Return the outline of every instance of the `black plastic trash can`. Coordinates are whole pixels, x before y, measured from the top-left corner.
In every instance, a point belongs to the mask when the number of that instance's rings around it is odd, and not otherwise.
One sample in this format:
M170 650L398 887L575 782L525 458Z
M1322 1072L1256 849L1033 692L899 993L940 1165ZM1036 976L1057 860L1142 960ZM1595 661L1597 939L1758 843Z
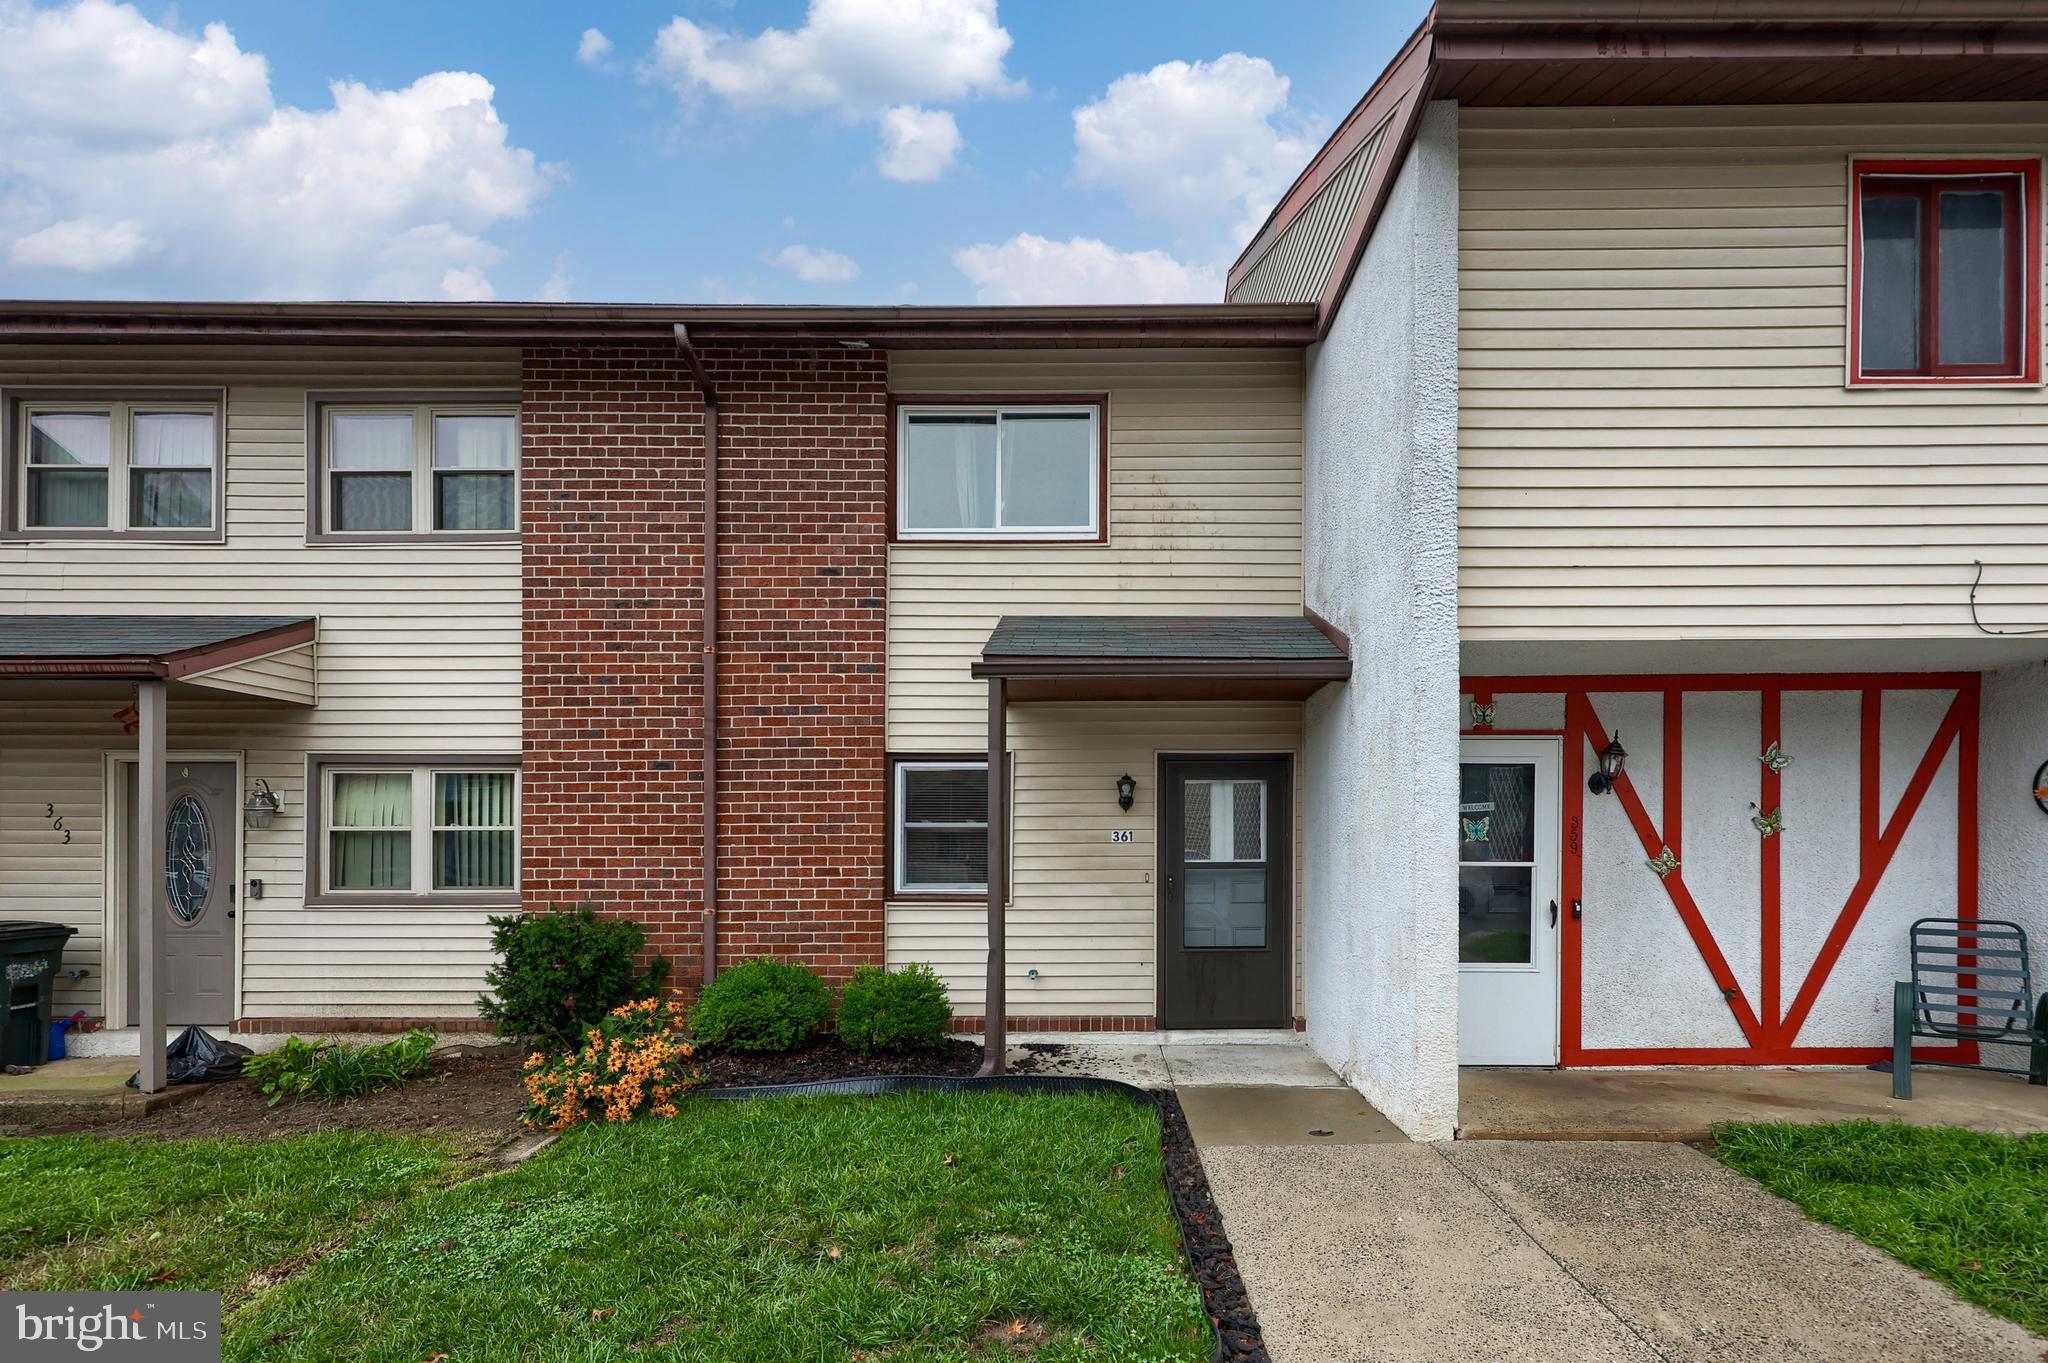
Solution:
M55 979L61 973L63 948L77 929L62 924L40 921L0 920L0 985L4 985L5 1017L0 1027L0 1065L39 1065L47 1061Z

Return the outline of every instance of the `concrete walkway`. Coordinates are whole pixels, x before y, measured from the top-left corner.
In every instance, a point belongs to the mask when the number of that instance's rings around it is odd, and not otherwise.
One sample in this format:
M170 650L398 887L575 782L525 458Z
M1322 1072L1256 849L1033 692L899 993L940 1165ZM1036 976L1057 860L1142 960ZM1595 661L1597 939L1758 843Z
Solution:
M1705 1140L1714 1124L1733 1121L1826 1122L1859 1118L2021 1133L2048 1131L2048 1087L2029 1086L2023 1078L1986 1072L1922 1068L1914 1072L1912 1101L1893 1100L1890 1075L1861 1068L1821 1070L1732 1067L1677 1070L1463 1070L1460 1077L1460 1137L1469 1140Z
M1721 1363L2041 1363L2048 1342L1975 1308L1873 1248L1824 1226L1688 1145L1645 1143L1461 1142L1453 1144L1203 1145L1202 1156L1275 1363L1656 1363L1675 1360Z

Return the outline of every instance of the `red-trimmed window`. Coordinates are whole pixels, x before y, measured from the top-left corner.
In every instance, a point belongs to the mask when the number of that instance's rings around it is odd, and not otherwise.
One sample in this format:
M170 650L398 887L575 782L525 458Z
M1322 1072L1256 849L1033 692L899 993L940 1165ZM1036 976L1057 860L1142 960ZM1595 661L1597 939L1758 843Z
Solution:
M2039 161L1856 161L1853 166L1850 377L1857 384L2036 382L2039 378L2041 193Z

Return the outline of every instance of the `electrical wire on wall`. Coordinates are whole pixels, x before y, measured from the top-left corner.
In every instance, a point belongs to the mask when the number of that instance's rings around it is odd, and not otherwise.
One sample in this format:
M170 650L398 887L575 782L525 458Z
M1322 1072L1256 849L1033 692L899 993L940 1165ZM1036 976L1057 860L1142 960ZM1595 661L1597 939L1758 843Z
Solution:
M1979 615L1977 605L1977 594L1983 578L1985 564L1980 560L1975 561L1976 575L1969 592L1969 605L1973 624L1983 634L1995 636L2033 636L2048 635L2048 628L2020 629L1996 629L1985 626Z

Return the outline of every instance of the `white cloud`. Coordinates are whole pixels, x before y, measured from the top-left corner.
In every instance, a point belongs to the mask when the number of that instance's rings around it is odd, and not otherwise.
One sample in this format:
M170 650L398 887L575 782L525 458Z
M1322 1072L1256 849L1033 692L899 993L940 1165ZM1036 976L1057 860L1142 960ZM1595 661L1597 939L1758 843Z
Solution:
M444 272L440 284L440 294L446 301L491 301L495 296L494 290L483 271L475 267L452 267Z
M902 182L927 182L939 179L955 160L963 143L953 114L942 110L928 110L908 105L891 107L881 114L881 145L877 154L877 166L883 177Z
M1026 232L999 244L982 243L953 253L953 263L975 286L977 301L984 304L1178 303L1219 301L1223 295L1223 275L1220 269L1187 264L1160 250L1129 252L1116 250L1098 239L1078 237L1060 243Z
M274 102L263 57L240 51L227 28L211 24L198 39L153 24L132 7L92 0L42 12L0 0L0 234L12 267L99 272L148 269L125 289L186 295L292 297L481 297L490 293L486 270L502 255L486 234L501 221L524 214L547 191L553 172L510 141L487 80L473 73L435 72L394 91L335 81L329 109L303 109ZM80 97L114 90L119 98Z
M614 50L614 42L599 29L592 27L584 30L580 36L577 52L577 60L584 65L596 68L604 67Z
M542 285L538 295L540 301L551 302L565 302L571 299L574 286L572 271L573 256L565 251L556 257L552 271Z
M1289 105L1289 81L1266 60L1232 52L1210 62L1172 61L1118 78L1099 99L1074 110L1075 176L1080 183L1116 189L1135 210L1168 221L1183 233L1204 235L1223 225L1240 239L1248 237L1317 147Z
M764 262L791 272L806 283L844 283L859 277L859 267L852 259L838 252L793 244L785 246L778 251L764 255Z
M997 19L996 0L810 0L804 23L793 31L770 27L751 37L714 29L677 16L660 31L642 74L666 84L685 102L714 97L741 111L796 113L829 112L850 122L879 122L883 134L877 162L885 177L902 180L931 180L943 173L960 150L960 136L951 114L918 106L1023 93L1024 84L1008 75L1003 62L1013 40Z
M144 243L140 229L132 222L97 223L84 220L72 220L55 223L13 241L8 256L16 267L59 269L90 273L131 263L140 253Z

